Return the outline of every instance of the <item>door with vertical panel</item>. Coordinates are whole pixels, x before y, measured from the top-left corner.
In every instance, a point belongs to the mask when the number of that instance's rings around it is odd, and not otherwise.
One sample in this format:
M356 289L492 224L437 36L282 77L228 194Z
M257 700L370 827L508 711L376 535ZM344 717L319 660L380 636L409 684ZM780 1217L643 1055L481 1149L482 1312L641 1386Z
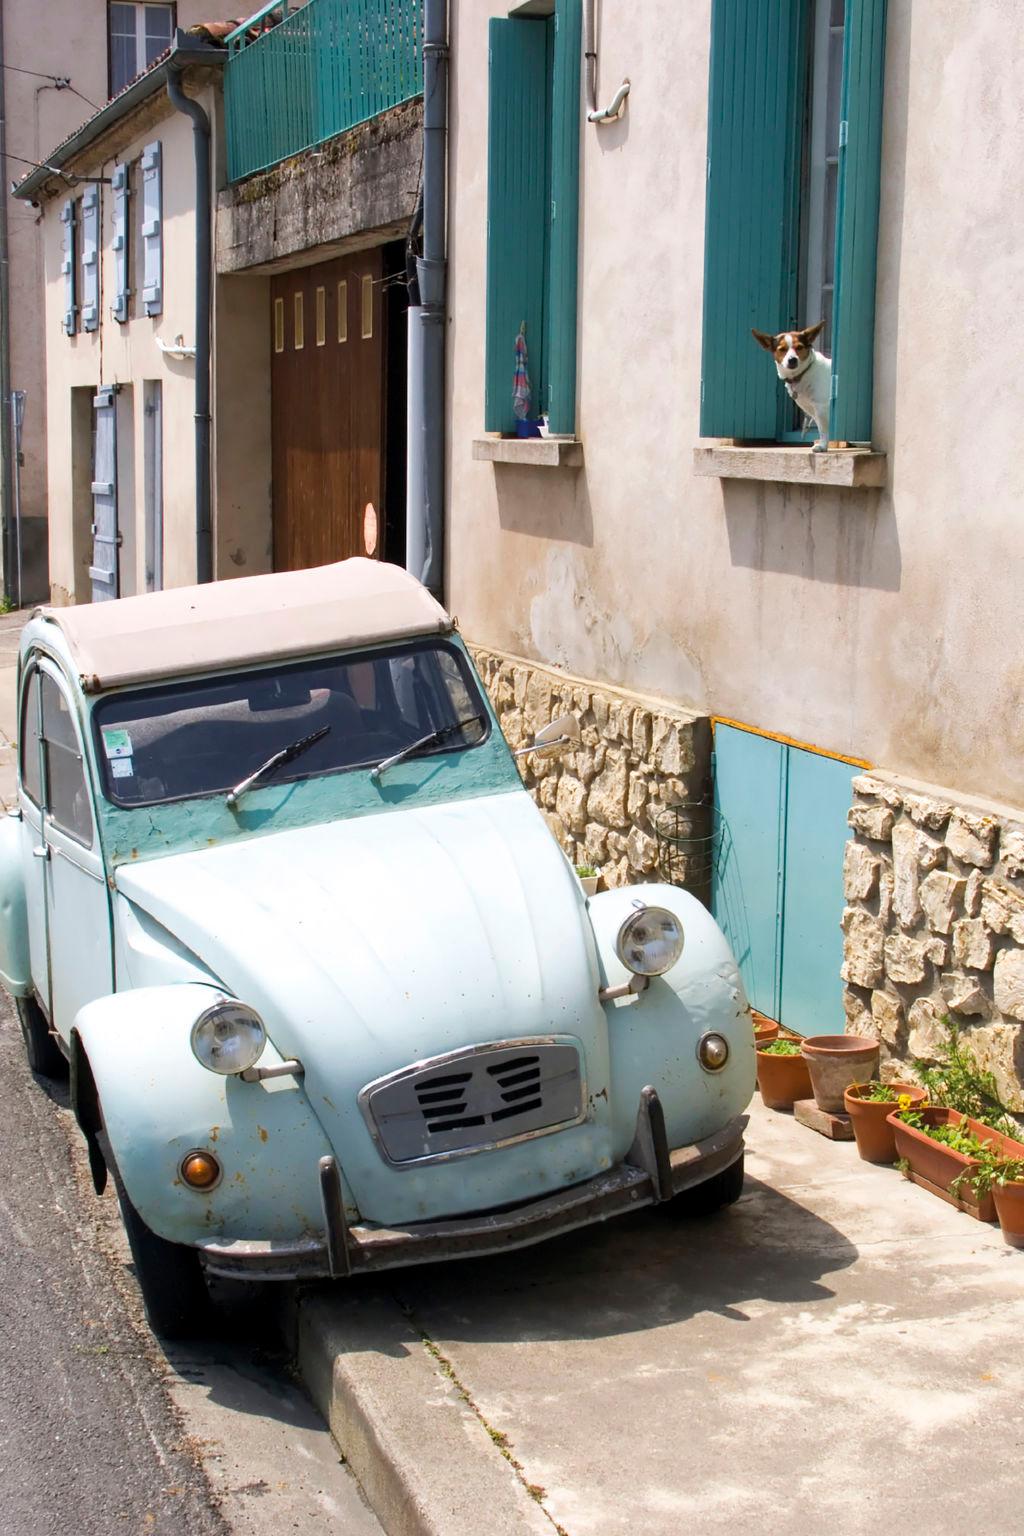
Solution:
M844 1027L840 970L842 962L843 858L854 768L850 764L720 723L716 728L714 753L716 846L711 909L733 948L752 1006L803 1034L841 1033Z
M287 570L332 562L354 555L383 556L385 336L381 283L383 266L381 249L376 248L275 276L271 284L273 537L275 570Z
M93 401L93 477L91 487L93 506L93 560L89 571L92 587L92 602L115 599L119 594L119 558L120 536L118 527L117 476L116 392L114 388L100 388Z

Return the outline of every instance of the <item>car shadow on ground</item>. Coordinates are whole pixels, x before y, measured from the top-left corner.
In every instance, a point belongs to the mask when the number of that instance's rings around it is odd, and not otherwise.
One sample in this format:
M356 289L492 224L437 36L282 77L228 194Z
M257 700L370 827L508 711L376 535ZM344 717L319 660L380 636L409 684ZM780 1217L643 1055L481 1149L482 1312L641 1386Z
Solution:
M826 1278L856 1261L859 1251L839 1230L797 1202L748 1175L740 1202L710 1217L688 1218L670 1206L647 1210L499 1257L412 1268L350 1282L349 1298L390 1296L424 1333L443 1317L445 1329L467 1341L556 1341L560 1339L594 1339L647 1331L709 1311L741 1324L749 1319L745 1306L762 1302L805 1305L830 1301L835 1295Z

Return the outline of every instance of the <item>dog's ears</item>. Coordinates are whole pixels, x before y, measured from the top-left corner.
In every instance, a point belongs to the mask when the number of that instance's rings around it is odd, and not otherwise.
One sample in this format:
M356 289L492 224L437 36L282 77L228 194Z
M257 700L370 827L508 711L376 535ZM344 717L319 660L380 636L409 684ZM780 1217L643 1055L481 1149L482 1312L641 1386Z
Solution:
M775 336L761 332L756 329L752 329L751 333L760 346L770 352L774 352L775 346Z
M802 340L808 345L812 343L824 328L826 322L822 321L815 325L807 328L798 333Z

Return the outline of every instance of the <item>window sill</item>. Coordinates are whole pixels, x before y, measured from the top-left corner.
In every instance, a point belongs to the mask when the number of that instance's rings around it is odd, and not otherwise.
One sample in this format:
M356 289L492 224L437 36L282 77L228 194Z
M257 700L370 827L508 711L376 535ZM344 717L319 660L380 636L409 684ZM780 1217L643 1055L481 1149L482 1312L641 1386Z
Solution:
M472 456L474 460L503 464L543 467L580 467L583 463L583 444L575 438L515 438L486 437L473 439Z
M701 476L869 489L882 487L886 484L887 456L869 448L831 449L826 453L816 453L803 447L765 446L744 447L726 443L695 447L693 455L694 473Z

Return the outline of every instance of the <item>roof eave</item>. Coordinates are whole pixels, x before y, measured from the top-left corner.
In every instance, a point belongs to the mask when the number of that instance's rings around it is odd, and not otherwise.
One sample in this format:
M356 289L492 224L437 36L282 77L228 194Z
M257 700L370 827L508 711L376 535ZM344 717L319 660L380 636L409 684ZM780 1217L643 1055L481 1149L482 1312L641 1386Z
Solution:
M223 67L227 55L225 49L209 44L190 43L186 46L175 43L166 58L141 75L83 124L77 132L58 146L48 158L47 164L40 166L11 188L11 196L22 200L33 201L37 193L67 165L73 161L143 102L166 87L167 77L172 70L179 73L191 67Z

